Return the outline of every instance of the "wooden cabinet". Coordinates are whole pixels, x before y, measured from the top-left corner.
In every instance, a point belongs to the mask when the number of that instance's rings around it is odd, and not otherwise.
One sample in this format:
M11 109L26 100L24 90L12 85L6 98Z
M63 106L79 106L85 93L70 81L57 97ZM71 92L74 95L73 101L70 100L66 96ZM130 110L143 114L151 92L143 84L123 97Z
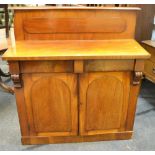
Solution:
M38 8L29 8L15 8L15 28L16 46L11 48L3 55L3 59L9 61L10 73L14 83L17 107L21 129L22 141L23 144L37 144L54 143L77 142L130 139L132 137L135 111L142 73L144 65L144 60L151 56L134 40L135 25L136 23L136 12L140 9L136 8L101 8L94 7L90 8L80 7Z
M69 63L66 61L29 61L18 62L10 61L10 69L14 83L19 117L22 135L22 144L28 144L55 143L64 142L74 142L91 141L102 140L125 139L131 138L132 134L134 120L134 116L136 108L136 102L139 89L141 76L140 71L142 70L141 66L143 61L136 61L122 60L112 61L107 59L98 61L91 60L87 61L79 61L75 60L71 63L69 68L73 68L72 73L62 72L68 66L63 64ZM94 64L100 62L100 67L94 71L91 71L93 66L89 65L88 71L88 64ZM109 67L114 65L115 63L120 64L124 63L123 72L122 70L122 66ZM47 66L60 66L56 70L52 68L50 70ZM133 67L129 69L128 63ZM103 71L100 71L102 64L103 66ZM130 69L135 67L134 71ZM101 63L105 61L107 63ZM135 71L139 69L139 72Z
M130 88L130 78L131 76L129 72L104 72L102 73L88 73L81 75L80 76L80 129L80 133L83 135L89 135L102 134L106 132L116 132L125 130L125 124L127 113L129 96Z

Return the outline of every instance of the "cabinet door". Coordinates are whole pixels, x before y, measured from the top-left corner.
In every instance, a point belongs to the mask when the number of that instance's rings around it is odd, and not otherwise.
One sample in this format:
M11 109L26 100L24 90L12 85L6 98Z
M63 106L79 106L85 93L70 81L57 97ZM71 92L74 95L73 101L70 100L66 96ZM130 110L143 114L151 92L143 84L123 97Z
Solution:
M83 74L81 75L79 81L80 79L80 134L83 135L90 135L101 134L111 132L115 132L125 130L125 124L127 112L129 96L130 84L130 72L104 72L100 73L89 73Z
M78 126L77 125L77 111L78 113L77 104L77 79L76 75L72 74L62 73L54 74L56 73L51 73L47 74L25 74L23 75L24 89L25 101L28 114L28 120L29 124L30 132L31 135L48 136L59 136L76 135Z

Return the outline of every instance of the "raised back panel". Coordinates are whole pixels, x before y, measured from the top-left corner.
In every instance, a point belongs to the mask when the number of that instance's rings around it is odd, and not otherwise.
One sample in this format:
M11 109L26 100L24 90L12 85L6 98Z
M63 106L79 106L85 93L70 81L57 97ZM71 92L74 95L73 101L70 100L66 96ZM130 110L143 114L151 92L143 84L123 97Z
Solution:
M112 32L119 33L125 31L126 27L126 23L124 19L122 19L119 17L113 17L109 19L108 17L102 17L104 18L98 17L92 17L88 18L29 18L24 21L23 27L25 32L31 34L43 34L47 33L51 34L58 33L99 33L114 33Z
M37 39L42 40L46 39L55 40L75 40L80 39L84 40L93 39L113 39L134 38L135 25L136 17L136 12L133 10L102 10L94 9L90 10L86 9L50 9L48 10L15 10L15 32L16 40L30 40Z

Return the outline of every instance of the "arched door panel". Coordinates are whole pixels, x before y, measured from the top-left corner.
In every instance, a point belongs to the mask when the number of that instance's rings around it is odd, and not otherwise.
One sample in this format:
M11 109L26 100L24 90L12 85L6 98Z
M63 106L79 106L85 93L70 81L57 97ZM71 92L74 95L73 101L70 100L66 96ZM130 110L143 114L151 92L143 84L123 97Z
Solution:
M106 72L102 73L87 73L80 76L80 132L82 135L86 135L101 134L108 132L117 131L123 130L125 127L125 121L127 112L128 100L128 96L130 88L130 73L128 72Z
M30 113L28 117L29 119L29 123L31 123L31 129L30 129L33 134L42 135L62 136L67 135L76 135L77 133L77 113L78 115L77 107L76 86L77 82L76 75L64 73L55 74L50 73L52 74L24 74L23 77L25 86L24 91L26 100L26 104L27 108Z

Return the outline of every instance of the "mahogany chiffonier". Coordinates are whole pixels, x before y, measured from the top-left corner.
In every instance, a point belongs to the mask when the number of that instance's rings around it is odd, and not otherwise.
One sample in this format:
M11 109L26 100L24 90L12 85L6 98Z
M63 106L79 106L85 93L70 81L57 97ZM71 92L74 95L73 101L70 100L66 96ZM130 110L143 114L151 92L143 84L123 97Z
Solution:
M145 51L134 39L136 16L136 12L140 9L136 8L130 8L78 7L46 7L30 8L14 8L15 12L14 26L15 30L16 46L11 48L3 55L3 59L9 61L10 70L14 84L18 112L21 130L23 144L35 144L54 143L75 142L94 141L109 140L130 139L133 132L134 117L136 108L137 97L139 92L140 85L145 59L149 58L150 54Z

